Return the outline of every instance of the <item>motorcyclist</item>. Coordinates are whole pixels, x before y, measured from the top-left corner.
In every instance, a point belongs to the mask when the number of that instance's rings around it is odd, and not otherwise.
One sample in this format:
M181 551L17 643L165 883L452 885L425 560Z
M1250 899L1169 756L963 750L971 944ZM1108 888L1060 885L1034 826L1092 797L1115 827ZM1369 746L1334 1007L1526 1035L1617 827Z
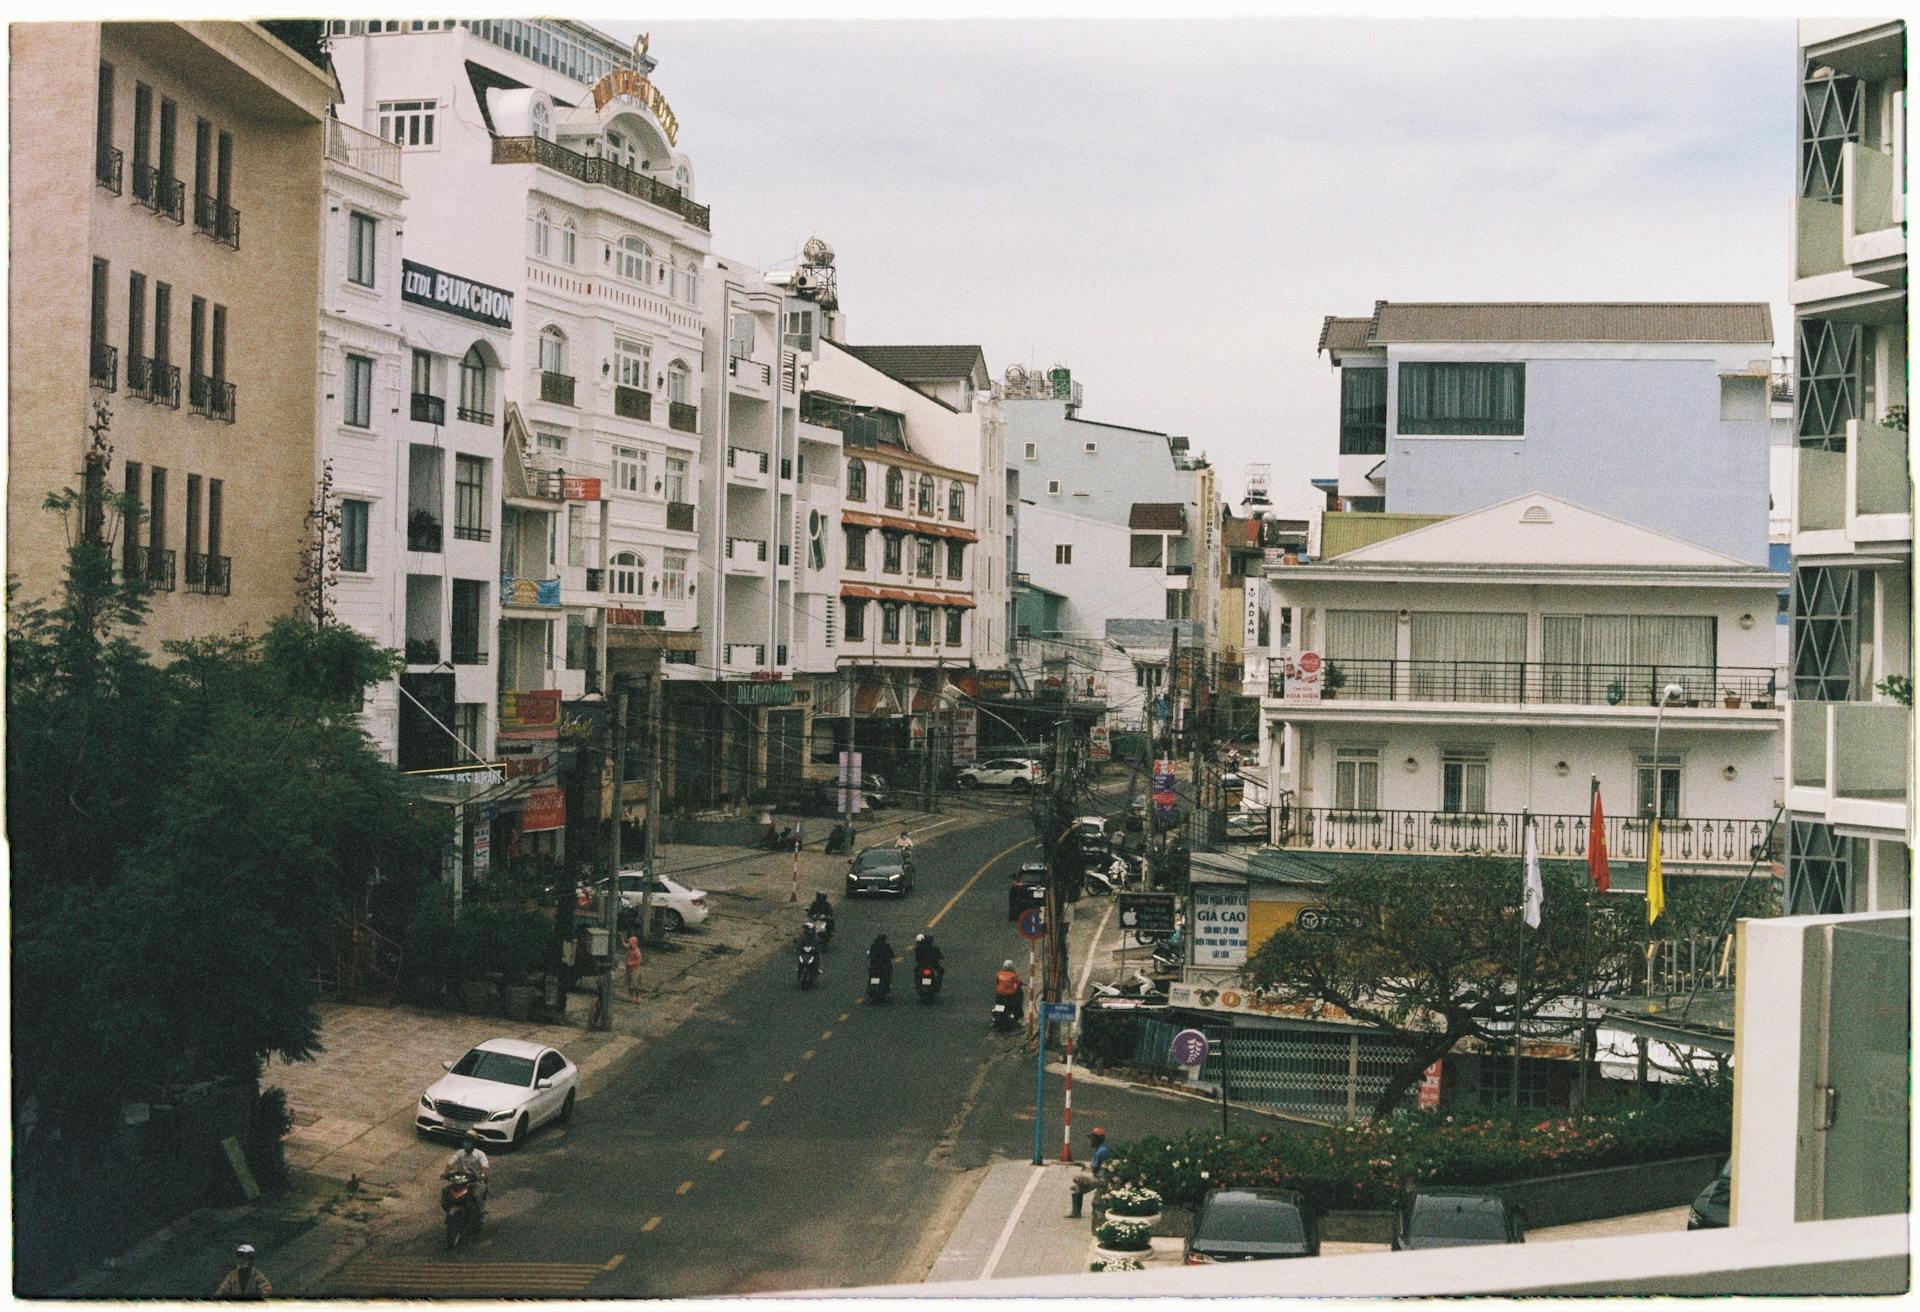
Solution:
M806 913L809 919L823 919L832 922L834 914L832 904L823 890L816 892L812 901L809 905Z
M474 1179L478 1200L478 1206L483 1214L490 1191L490 1163L486 1154L479 1148L477 1137L469 1133L463 1137L460 1148L450 1155L442 1178L457 1172L469 1173Z
M943 952L934 942L930 934L922 933L916 936L914 948L914 958L916 971L930 966L935 972L936 985L944 982Z
M1011 1011L1016 1015L1023 1014L1023 997L1024 987L1011 959L1006 959L995 977L995 1000L1006 1000Z
M896 955L884 932L877 935L868 951L868 969L869 977L878 976L890 988L893 965Z
M817 949L821 947L821 937L815 926L814 920L810 917L804 921L799 937L798 944L803 951L809 947Z

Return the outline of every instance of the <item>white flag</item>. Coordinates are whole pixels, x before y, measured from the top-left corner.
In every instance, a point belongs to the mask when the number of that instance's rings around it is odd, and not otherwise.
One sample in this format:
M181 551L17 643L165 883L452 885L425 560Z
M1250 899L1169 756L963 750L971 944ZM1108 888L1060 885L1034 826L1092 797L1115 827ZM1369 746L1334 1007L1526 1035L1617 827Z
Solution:
M1538 860L1533 827L1530 822L1527 828L1525 844L1525 880L1523 909L1524 919L1529 927L1536 929L1540 926L1544 890Z

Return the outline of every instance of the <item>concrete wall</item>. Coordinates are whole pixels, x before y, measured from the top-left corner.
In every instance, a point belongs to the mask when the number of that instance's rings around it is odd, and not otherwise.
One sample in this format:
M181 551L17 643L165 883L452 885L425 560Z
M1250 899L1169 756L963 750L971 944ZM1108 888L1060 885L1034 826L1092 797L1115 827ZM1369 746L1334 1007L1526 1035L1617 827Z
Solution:
M1191 475L1175 468L1165 434L1067 417L1064 401L1005 398L999 401L1007 420L1007 460L1021 472L1021 497L1037 506L1125 527L1132 504L1137 501L1188 502L1194 493ZM1057 494L1047 490L1054 479L1062 484Z

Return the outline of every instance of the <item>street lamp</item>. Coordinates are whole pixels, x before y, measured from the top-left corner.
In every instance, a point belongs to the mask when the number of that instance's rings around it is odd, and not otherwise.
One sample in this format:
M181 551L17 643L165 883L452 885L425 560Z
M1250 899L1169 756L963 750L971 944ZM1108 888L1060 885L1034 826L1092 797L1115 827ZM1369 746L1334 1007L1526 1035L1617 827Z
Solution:
M1662 688L1657 702L1653 741L1654 822L1656 826L1662 817L1661 811L1663 790L1659 749L1659 741L1662 717L1668 704L1681 700L1685 695L1686 689L1681 683L1668 683Z

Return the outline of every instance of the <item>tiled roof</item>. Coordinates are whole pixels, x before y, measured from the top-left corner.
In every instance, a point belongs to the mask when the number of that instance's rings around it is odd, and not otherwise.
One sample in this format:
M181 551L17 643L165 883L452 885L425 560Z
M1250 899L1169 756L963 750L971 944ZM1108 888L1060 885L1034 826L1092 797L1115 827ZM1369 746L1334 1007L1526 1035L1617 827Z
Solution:
M1399 303L1380 301L1376 305L1365 344L1499 341L1772 343L1773 331L1769 305L1758 302L1706 303L1688 302L1607 303L1571 302L1527 303ZM1329 318L1327 326L1343 322Z
M1129 529L1170 532L1183 532L1186 527L1183 503L1163 503L1139 502L1132 504L1129 517Z
M1331 350L1358 350L1367 348L1371 344L1368 339L1373 320L1366 317L1351 318L1331 316L1325 316L1318 346L1319 353Z
M844 349L872 367L902 382L916 382L975 377L985 373L983 349L977 345L901 345L859 346L843 344Z

